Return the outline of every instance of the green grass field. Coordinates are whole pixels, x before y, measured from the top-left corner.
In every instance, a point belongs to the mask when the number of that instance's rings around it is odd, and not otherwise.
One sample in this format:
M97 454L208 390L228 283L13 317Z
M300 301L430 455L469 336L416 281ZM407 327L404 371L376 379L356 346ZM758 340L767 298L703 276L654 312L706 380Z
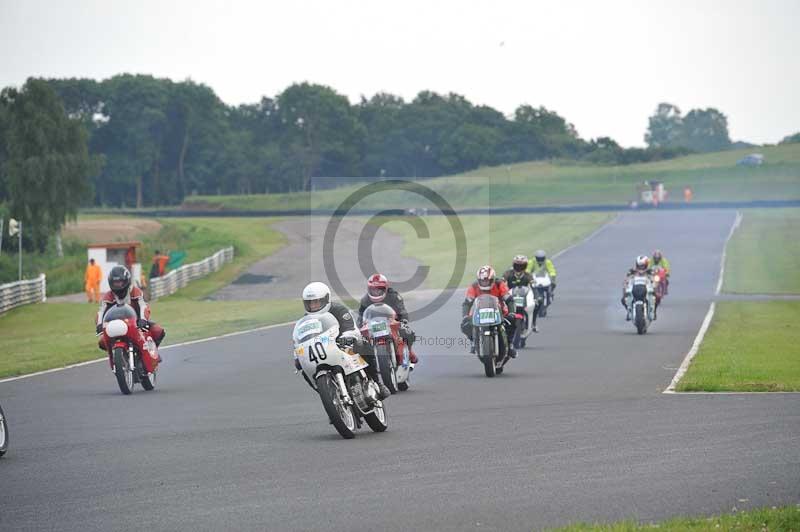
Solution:
M693 187L695 201L794 199L800 198L800 143L776 146L693 155L664 161L623 166L605 166L564 162L533 162L479 169L460 175L419 181L443 195L453 207L482 206L514 206L603 203L625 203L635 197L635 185L645 180L663 180L675 200L682 201L682 188L687 184ZM237 196L198 196L186 199L185 205L203 208L238 210L275 210L315 208L335 208L361 184L325 191L306 193ZM396 191L373 197L370 206L376 208L419 207L419 198L406 192ZM736 167L736 161L752 152L763 153L767 162L759 167Z
M800 294L800 209L744 210L742 222L728 245L723 290L730 293L761 294Z
M544 249L551 255L580 240L614 217L610 213L581 213L577 214L536 214L530 215L458 216L464 228L466 248L466 266L464 276L451 285L447 285L456 263L456 243L448 219L442 216L425 217L425 222L430 232L430 238L418 238L413 227L400 219L385 223L385 228L399 234L405 238L404 255L418 259L424 265L430 266L430 274L426 281L427 288L459 287L472 280L478 268L487 263L492 264L500 275L510 266L514 255L519 254L533 255L536 249Z
M271 300L268 305L258 301L203 301L206 296L231 281L253 262L279 249L285 242L284 236L270 227L275 219L255 218L217 219L194 218L167 221L163 230L147 245L186 250L192 259L206 256L232 243L235 248L235 261L220 271L194 282L174 295L152 302L153 318L167 329L168 335L165 345L192 339L207 337L289 320L302 313L302 305L296 300ZM48 303L25 306L0 315L0 377L18 375L89 360L102 356L96 345L94 334L95 305L72 303ZM43 327L59 334L47 335L40 333Z
M727 302L718 303L714 318L697 354L692 361L687 372L677 387L677 391L800 391L800 329L797 325L800 320L800 301Z
M665 532L705 531L728 532L738 531L743 532L800 531L800 506L787 506L778 508L768 508L744 511L704 518L677 518L657 523L639 523L632 521L628 521L606 524L578 524L551 530L555 532L634 532L648 530L657 530Z

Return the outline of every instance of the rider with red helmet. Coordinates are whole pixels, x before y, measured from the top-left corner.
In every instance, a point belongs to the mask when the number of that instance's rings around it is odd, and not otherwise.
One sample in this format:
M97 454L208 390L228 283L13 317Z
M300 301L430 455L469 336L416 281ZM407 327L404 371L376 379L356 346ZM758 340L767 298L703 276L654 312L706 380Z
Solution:
M509 318L509 314L515 313L515 304L511 293L505 280L497 277L495 270L489 264L478 269L476 281L467 288L465 299L462 305L462 319L461 328L463 333L473 342L472 333L472 324L469 315L474 300L480 295L487 294L497 297L500 303L504 318L504 330L506 334L503 339L509 354L512 358L516 358L516 352L512 345L508 342L508 338L512 338L515 330L515 320ZM470 352L475 353L474 342Z
M362 323L365 310L372 304L377 303L384 303L391 307L397 315L397 319L401 322L400 333L409 349L409 359L412 364L416 364L418 359L412 347L416 337L409 325L409 315L405 307L402 296L393 288L389 284L387 277L379 273L375 273L367 279L367 293L360 299L359 314L359 323Z

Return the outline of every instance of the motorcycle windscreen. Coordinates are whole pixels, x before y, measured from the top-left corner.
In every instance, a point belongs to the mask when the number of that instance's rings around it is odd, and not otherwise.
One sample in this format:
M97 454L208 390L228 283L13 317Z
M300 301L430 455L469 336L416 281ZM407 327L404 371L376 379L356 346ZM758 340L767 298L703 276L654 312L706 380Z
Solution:
M301 344L334 328L338 331L339 325L335 317L329 313L325 313L320 315L313 315L305 316L296 323L293 333L293 340L295 345Z
M527 305L527 298L529 291L528 287L524 286L519 286L512 289L512 296L515 302L515 306L519 309L524 309Z
M500 307L500 303L497 297L487 294L482 294L474 301L472 309L472 315L473 325L479 327L483 327L499 325L502 321L502 313Z
M392 307L383 303L371 304L364 312L363 316L363 320L367 322L372 319L377 318L381 318L396 319L396 313Z
M134 309L130 305L124 304L122 305L116 305L107 311L103 318L103 322L109 322L115 320L137 319L137 315Z

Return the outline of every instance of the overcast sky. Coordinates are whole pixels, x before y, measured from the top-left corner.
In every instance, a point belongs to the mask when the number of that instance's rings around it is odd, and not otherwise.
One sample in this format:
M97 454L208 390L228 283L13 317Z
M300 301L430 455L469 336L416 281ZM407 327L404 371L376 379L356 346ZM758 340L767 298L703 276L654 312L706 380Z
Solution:
M382 90L410 99L421 90L461 93L474 103L489 105L509 115L520 104L543 105L567 118L584 138L609 135L625 146L642 145L648 117L662 100L676 104L685 112L694 107L716 107L728 116L732 139L761 143L779 141L783 136L800 131L800 1L563 1L483 2L455 1L286 1L275 2L130 0L0 0L0 86L21 85L28 76L105 78L121 72L145 73L180 80L188 78L210 85L227 104L255 102L263 95L274 96L293 82L308 81L329 85L355 102Z

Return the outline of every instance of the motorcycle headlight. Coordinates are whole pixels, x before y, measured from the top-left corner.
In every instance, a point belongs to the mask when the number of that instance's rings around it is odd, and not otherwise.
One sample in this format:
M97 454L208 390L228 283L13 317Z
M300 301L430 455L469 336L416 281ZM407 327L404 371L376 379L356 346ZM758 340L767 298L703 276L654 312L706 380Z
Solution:
M657 283L660 281L660 277L659 275L656 275L653 277L653 281Z
M127 335L128 327L126 323L122 320L110 320L106 325L105 329L106 333L109 337L114 338L123 336Z

